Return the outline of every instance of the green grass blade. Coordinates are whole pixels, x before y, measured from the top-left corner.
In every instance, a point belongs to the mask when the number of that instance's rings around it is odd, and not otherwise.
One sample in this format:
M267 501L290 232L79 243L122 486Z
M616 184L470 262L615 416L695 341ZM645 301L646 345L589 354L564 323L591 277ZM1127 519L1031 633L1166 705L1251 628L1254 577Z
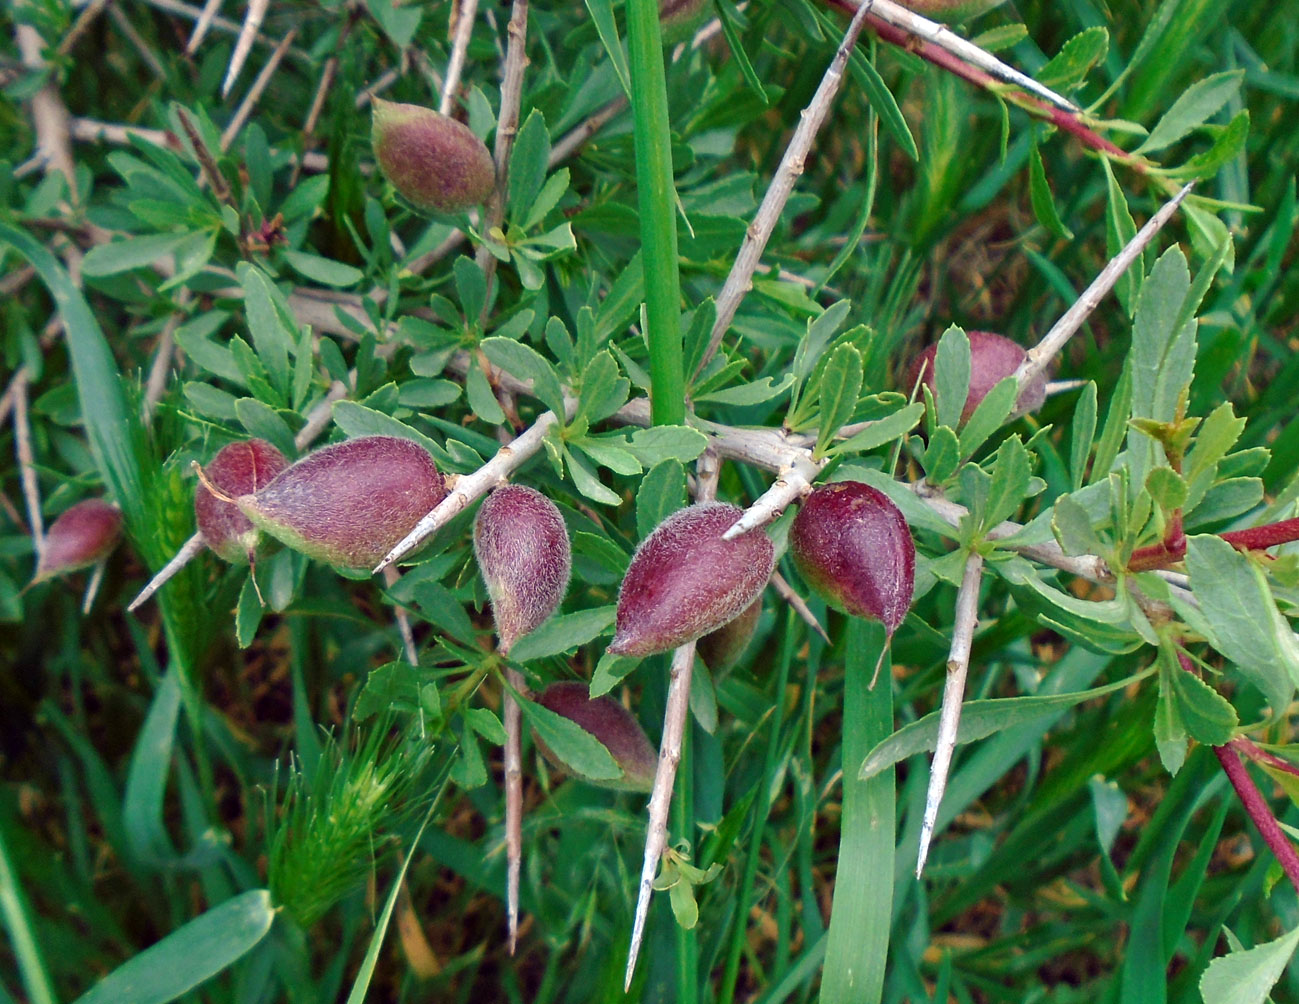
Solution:
M656 0L628 0L627 9L639 215L646 289L645 315L650 361L652 419L655 425L685 424L685 391L680 316L681 299L676 222L676 198L673 177L668 109L658 9Z
M857 778L866 753L893 731L891 665L886 652L874 691L868 687L878 659L887 644L882 624L851 618L846 639L847 660L843 705L843 803L839 852L820 1001L824 1004L875 1004L881 999L891 924L895 845L895 773L890 767L864 782Z
M186 993L232 964L261 942L269 930L275 917L268 890L248 891L207 911L113 971L74 1004L165 1004Z
M13 954L17 962L18 972L31 1004L55 1004L56 999L39 947L37 938L32 926L29 908L18 881L18 876L10 861L3 825L0 825L0 918L8 932Z
M160 865L176 856L162 819L164 798L172 760L172 751L181 703L181 693L176 672L171 672L163 679L156 692L133 752L123 802L123 818L131 851L136 860L143 864Z

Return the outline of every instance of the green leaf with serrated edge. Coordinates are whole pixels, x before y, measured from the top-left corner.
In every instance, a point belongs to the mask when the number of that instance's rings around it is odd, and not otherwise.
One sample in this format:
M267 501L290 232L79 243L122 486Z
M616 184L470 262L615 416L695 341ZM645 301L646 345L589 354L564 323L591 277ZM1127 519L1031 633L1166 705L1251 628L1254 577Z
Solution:
M1028 28L1023 23L1013 23L996 27L980 33L972 40L973 44L987 52L997 52L1012 47L1028 36Z
M1091 68L1104 58L1108 50L1108 33L1103 27L1091 27L1070 38L1053 58L1034 75L1037 81L1047 87L1066 92L1081 84Z
M1163 765L1170 775L1176 775L1184 763L1187 755L1188 737L1181 719L1180 706L1173 688L1170 669L1161 661L1159 672L1159 689L1154 718L1154 736L1157 750Z
M593 780L616 780L622 778L624 773L605 746L591 734L572 721L531 701L519 700L523 715L539 737L557 758L578 774Z
M1153 672L1152 668L1111 684L1076 693L967 701L963 706L956 740L958 745L976 741L1004 730L1054 713L1126 688L1146 678ZM936 711L904 726L872 749L863 762L859 776L863 781L913 755L933 751L937 743L939 715Z
M412 712L420 707L421 671L405 661L393 661L371 670L355 701L351 713L352 721L359 721L387 712L391 707Z
M894 96L872 63L861 50L854 48L849 59L849 69L886 130L893 138L900 150L912 161L919 161L918 148L904 116Z
M529 346L510 338L490 337L482 340L480 346L490 361L520 379L532 381L532 393L561 419L565 413L563 392L559 375L551 363Z
M1065 554L1073 556L1085 554L1096 554L1102 550L1102 544L1093 527L1092 522L1085 509L1071 496L1065 495L1058 498L1054 505L1051 523L1053 533Z
M1097 387L1095 381L1089 381L1083 390L1076 405L1072 425L1070 457L1071 488L1075 492L1081 489L1085 481L1087 463L1095 433L1097 417Z
M1199 986L1205 1004L1265 1004L1273 987L1284 972L1299 945L1299 927L1278 938L1247 950L1238 950L1212 960L1201 979Z
M504 745L506 738L504 728L501 722L492 711L486 708L468 707L461 712L466 722L476 733L494 745Z
M471 363L466 374L465 383L466 398L470 408L476 416L488 424L499 425L505 423L505 416L485 375L475 358Z
M619 436L606 439L599 439L592 437L584 437L579 439L571 439L567 442L570 448L576 448L598 465L624 476L631 476L641 473L642 467L633 454L621 446L627 442Z
M756 381L715 390L694 396L693 400L697 403L710 403L739 406L748 406L772 400L780 396L790 389L794 383L793 374L787 373L777 381L772 377L764 377Z
M863 428L848 438L835 444L832 452L836 455L867 452L887 443L890 443L911 431L923 416L925 406L919 402L913 403L883 418L871 421Z
M999 381L977 406L959 433L960 453L962 457L970 457L1005 423L1013 408L1018 394L1018 383L1011 375Z
M1224 166L1244 153L1250 129L1250 114L1248 110L1240 110L1217 135L1210 149L1194 156L1178 167L1168 171L1169 176L1180 181L1211 178Z
M1128 206L1125 193L1119 185L1108 160L1101 159L1107 180L1106 239L1107 255L1112 258L1135 237L1137 229ZM1131 317L1135 309L1137 297L1145 274L1144 255L1139 255L1132 265L1128 267L1115 285L1115 292L1126 314Z
M959 441L955 432L947 426L939 426L930 437L930 442L921 461L926 473L926 479L936 485L946 482L956 470L960 460Z
M530 208L527 216L520 225L524 231L529 231L543 222L545 218L567 191L570 183L570 171L566 168L561 168L548 178Z
M934 373L933 386L938 425L953 429L957 428L968 395L971 369L970 345L968 337L962 329L952 325L941 335L934 359Z
M1187 482L1171 468L1157 467L1148 472L1145 483L1145 489L1150 495L1154 503L1167 513L1184 505L1187 497Z
M608 693L640 664L641 660L613 655L606 651L601 657L592 676L588 693L592 699Z
M544 117L540 110L534 109L528 116L516 135L510 158L508 181L508 215L511 220L524 218L537 197L545 178L550 151L550 141Z
M410 426L390 416L355 402L339 401L332 406L331 414L333 421L350 438L377 435L384 435L409 439L419 444L438 460L449 463L450 457L437 442Z
M528 634L519 639L510 649L510 660L520 663L562 654L575 649L606 633L613 625L616 607L611 604L551 618Z
M255 639L256 632L264 613L264 607L254 588L252 569L241 589L236 611L235 623L237 643L242 650L248 648Z
M833 304L808 323L805 333L796 351L793 366L793 371L797 380L805 380L810 374L834 335L846 320L852 305L849 300L840 300Z
M1180 717L1187 734L1193 740L1211 746L1224 745L1230 741L1239 725L1239 719L1232 705L1199 677L1177 666L1171 668L1170 675L1174 693L1179 704Z
M861 354L853 345L840 345L830 356L820 381L820 413L818 434L814 456L819 458L838 430L852 415L860 395L863 374Z
M1217 640L1217 649L1237 666L1246 679L1261 691L1276 715L1289 705L1299 679L1299 658L1293 633L1279 613L1263 573L1252 560L1218 537L1210 535L1195 535L1188 538L1186 561L1192 590Z
M583 418L593 424L603 420L614 413L626 402L630 389L630 384L621 374L611 354L607 351L601 351L595 355L583 372L578 408L574 421Z
M659 426L638 430L631 435L629 449L644 466L653 466L667 459L674 459L684 463L695 459L707 448L708 438L697 430L684 426Z
M1042 159L1035 141L1030 148L1030 199L1034 214L1040 224L1055 236L1065 240L1072 240L1074 235L1064 224L1055 205L1055 200L1047 179Z
M1238 93L1244 76L1245 70L1232 70L1214 74L1197 81L1184 91L1151 131L1148 137L1134 152L1140 154L1150 154L1166 148L1203 124Z
M124 963L76 1000L75 1004L165 1004L183 995L232 965L259 944L269 931L277 913L266 889L245 892L223 902L192 920Z
M683 465L674 459L667 459L657 464L648 471L642 480L636 498L636 518L638 538L644 540L666 517L686 505L686 480Z
M241 262L235 270L245 294L245 308L250 336L259 358L265 367L272 384L280 395L287 400L290 384L289 357L295 350L296 326L281 295L261 269Z
M599 503L618 506L622 500L620 496L601 483L595 473L580 456L571 451L566 451L570 477L581 494Z

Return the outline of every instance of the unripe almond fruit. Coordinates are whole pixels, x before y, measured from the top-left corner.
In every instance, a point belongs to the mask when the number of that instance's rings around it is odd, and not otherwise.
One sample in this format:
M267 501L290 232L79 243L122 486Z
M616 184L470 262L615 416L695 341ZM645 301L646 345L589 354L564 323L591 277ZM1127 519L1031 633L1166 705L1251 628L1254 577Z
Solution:
M668 650L698 638L737 617L761 593L774 568L774 547L764 532L755 531L726 542L721 537L743 513L733 505L711 501L682 509L669 516L643 541L633 557L621 587L616 614L616 633L608 651L615 655L640 657Z
M961 414L961 422L966 421L991 390L1003 379L1013 374L1026 357L1027 351L1015 341L991 332L973 330L966 333L970 344L970 376L968 393ZM1021 388L1013 412L1014 417L1039 409L1045 399L1046 377L1040 373ZM910 368L908 386L914 386L918 377L932 392L934 387L934 366L937 349L936 343L927 347L913 362ZM921 366L925 371L921 378Z
M75 504L63 512L49 528L46 534L44 551L39 561L33 584L66 573L93 566L108 556L121 538L122 514L116 507L100 499L87 499Z
M905 617L913 599L915 550L909 528L900 510L879 490L860 482L848 481L819 486L804 500L789 533L789 551L803 578L835 608L847 614L882 622L890 637Z
M295 550L345 571L368 572L447 495L444 479L426 450L411 440L384 435L354 439L322 448L291 465L257 492L231 497L204 480L217 498L234 503L253 524Z
M652 791L658 756L634 716L615 699L607 695L590 699L588 684L574 681L551 683L535 699L538 704L578 725L604 745L623 772L623 778L616 780L597 780L579 774L569 765L558 759L550 749L537 738L538 748L551 763L597 786L621 790L647 792Z
M557 506L538 491L522 485L507 485L492 492L480 507L474 522L474 546L476 559L488 588L501 653L507 653L517 639L535 629L559 607L567 589L571 568L571 549L566 527Z
M697 644L697 652L711 672L717 673L730 667L740 658L756 630L762 608L761 593L739 616L700 638Z
M484 202L495 186L495 166L491 155L484 144L467 126L434 110L411 104L394 103L374 98L372 118L372 146L378 166L400 194L417 208L442 213L455 213Z
M288 467L288 462L276 447L262 439L251 439L246 441L231 443L221 448L204 469L205 475L214 486L231 498L256 493ZM236 505L219 499L200 483L196 488L194 502L196 525L205 545L225 561L237 564L246 564L252 561L261 533Z

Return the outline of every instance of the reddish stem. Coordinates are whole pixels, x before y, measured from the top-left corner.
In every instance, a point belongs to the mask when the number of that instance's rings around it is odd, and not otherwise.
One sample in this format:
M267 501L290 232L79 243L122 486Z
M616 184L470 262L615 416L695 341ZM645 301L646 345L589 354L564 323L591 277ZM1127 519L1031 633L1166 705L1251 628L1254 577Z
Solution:
M1166 567L1184 558L1187 546L1183 526L1181 509L1176 509L1173 514L1168 529L1162 542L1135 550L1128 563L1128 570L1135 572Z
M1281 828L1268 803L1251 778L1245 765L1236 753L1236 749L1242 749L1253 759L1272 756L1242 737L1236 737L1229 743L1212 748L1247 814L1254 823L1264 841L1272 851L1292 885L1299 891L1299 854ZM1176 655L1183 670L1194 674L1194 666L1189 657L1179 650ZM1284 769L1295 772L1293 765L1286 764Z
M1299 540L1299 517L1236 531L1232 531L1220 534L1221 538L1240 550L1249 550L1262 549L1288 542Z
M1293 775L1299 776L1299 766L1275 754L1261 748L1243 735L1238 735L1231 740L1230 745L1240 754L1264 766Z

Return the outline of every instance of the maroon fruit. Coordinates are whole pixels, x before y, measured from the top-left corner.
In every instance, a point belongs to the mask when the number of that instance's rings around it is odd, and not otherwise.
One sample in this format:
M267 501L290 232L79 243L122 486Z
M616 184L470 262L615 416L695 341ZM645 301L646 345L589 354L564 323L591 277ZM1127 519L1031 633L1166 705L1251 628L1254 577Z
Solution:
M286 469L257 492L229 498L254 525L294 549L345 571L368 572L447 495L444 479L425 449L409 439L381 436L354 439L321 448ZM215 493L219 499L225 494L218 489Z
M279 450L265 440L253 439L229 444L221 449L204 468L205 475L214 486L229 497L237 497L256 493L287 468L288 463ZM236 505L219 499L200 483L195 491L194 506L197 526L204 543L221 558L230 563L249 563L253 558L261 533Z
M1013 374L1026 357L1026 350L1011 339L990 332L974 330L967 333L970 345L970 377L968 394L961 413L961 421L966 421L991 390L1003 379ZM1013 412L1016 416L1035 410L1041 406L1045 398L1046 377L1040 373L1021 388ZM914 386L918 377L932 392L934 387L933 373L937 344L927 347L913 362L910 368L908 386ZM924 369L923 379L920 375L922 365Z
M790 554L806 582L837 609L847 614L883 622L890 637L905 617L913 598L915 550L908 526L901 512L882 492L862 482L846 481L817 487L804 501L789 533Z
M403 197L419 208L441 213L459 212L484 201L495 186L495 166L491 155L481 140L465 125L431 109L415 105L389 102L376 98L373 103L372 144L376 159L383 173Z
M87 499L72 506L62 513L49 528L46 534L44 551L39 560L34 582L40 582L55 576L95 565L109 555L120 539L122 526L122 514L116 507L100 499Z
M474 546L477 562L488 587L501 653L507 653L515 641L541 624L559 607L567 589L571 567L571 551L567 530L557 507L541 493L526 486L508 485L493 491L480 507L474 523Z
M581 775L560 760L538 739L537 746L551 763L601 787L644 792L652 791L658 756L634 716L615 699L607 695L591 699L587 684L574 681L552 683L535 699L538 704L574 722L604 745L623 772L623 778L616 780L598 780Z
M756 629L762 608L762 599L760 594L739 616L700 638L697 644L697 653L712 672L717 673L732 666L744 652Z
M733 505L711 501L679 510L662 522L641 544L634 555L621 586L616 615L616 633L608 651L616 655L640 657L668 650L696 639L735 618L761 593L774 567L774 547L765 534L757 530L726 542L721 537L743 513Z

